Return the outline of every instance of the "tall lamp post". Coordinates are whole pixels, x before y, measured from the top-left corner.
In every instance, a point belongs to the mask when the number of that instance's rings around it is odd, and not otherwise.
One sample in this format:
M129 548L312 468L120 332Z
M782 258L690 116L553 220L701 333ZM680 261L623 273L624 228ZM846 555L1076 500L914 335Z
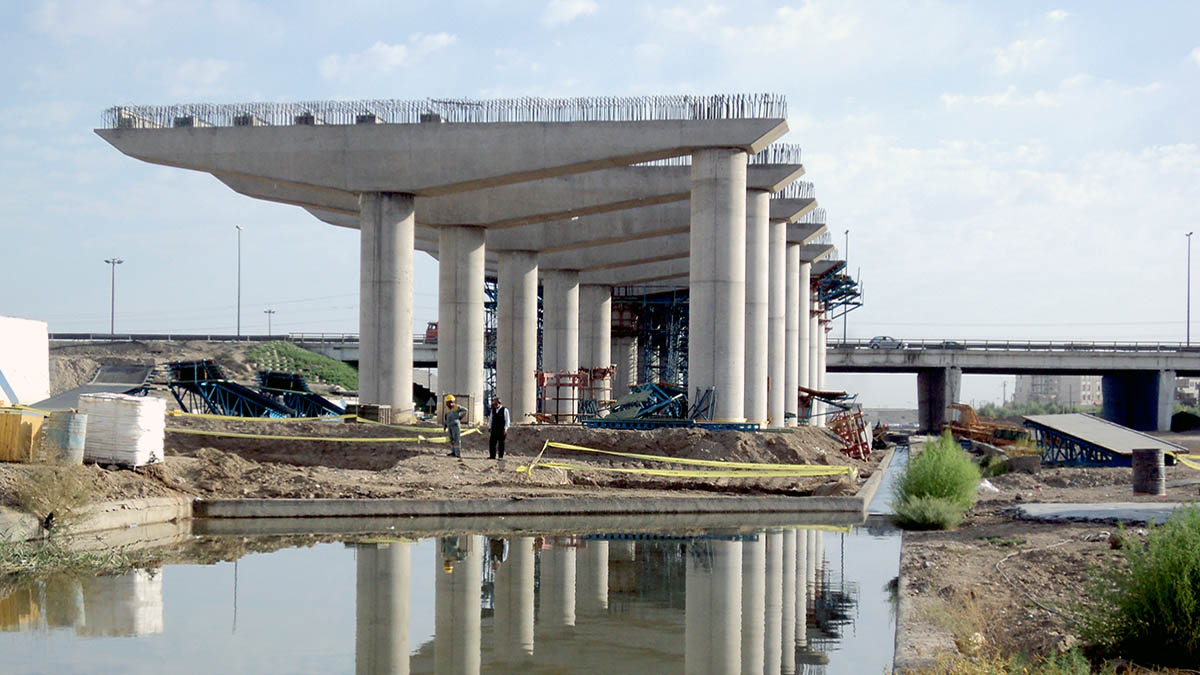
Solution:
M115 335L115 270L116 266L123 263L123 259L114 257L103 262L110 264L111 268L110 305L110 335Z
M277 312L272 309L267 309L263 311L267 315L268 325L268 336L272 335L271 323L272 315Z
M849 303L844 307L843 314L843 347L847 341L847 316L849 308ZM844 261L848 275L849 270L848 261L848 239L849 231L847 228L844 232L845 238Z
M235 225L237 232L237 336L241 337L240 325L241 321L241 233L244 227L240 225Z
M1187 301L1186 324L1186 346L1190 346L1190 291L1191 287L1190 282L1190 243L1193 232L1186 233L1187 243Z

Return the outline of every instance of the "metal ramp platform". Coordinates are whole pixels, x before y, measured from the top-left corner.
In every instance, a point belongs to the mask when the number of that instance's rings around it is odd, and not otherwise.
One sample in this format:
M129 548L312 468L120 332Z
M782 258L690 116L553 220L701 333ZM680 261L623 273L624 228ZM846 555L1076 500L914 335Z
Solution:
M50 411L72 410L78 408L80 396L84 394L101 393L130 393L143 388L154 369L154 365L132 364L117 364L115 365L102 365L89 383L66 391L44 400L31 404L31 407L41 410Z
M303 417L337 416L345 414L345 410L316 393L311 391L304 376L296 373L267 370L259 370L255 373L259 384L259 392L274 399Z
M283 418L300 416L293 410L270 397L227 379L221 369L211 360L171 362L168 387L184 412L204 412L215 415L230 416Z
M1132 463L1132 450L1137 449L1163 449L1168 466L1175 463L1174 453L1188 453L1184 446L1160 439L1128 428L1089 414L1078 413L1025 416L1025 426L1031 429L1034 437L1042 451L1042 461L1044 465L1129 467Z

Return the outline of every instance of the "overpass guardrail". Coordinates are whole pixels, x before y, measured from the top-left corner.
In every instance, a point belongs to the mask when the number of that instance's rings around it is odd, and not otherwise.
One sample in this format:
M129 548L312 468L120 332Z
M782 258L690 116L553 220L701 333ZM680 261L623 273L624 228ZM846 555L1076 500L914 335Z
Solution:
M108 341L113 342L158 341L255 342L280 341L288 341L300 344L337 344L358 345L360 336L356 333L295 333L268 335L242 335L195 333L106 333L49 333L49 339L55 341ZM415 336L413 340L414 345L427 344L422 336Z
M1029 351L1069 352L1076 351L1109 352L1200 352L1200 342L1195 345L1165 342L1081 341L1001 340L954 340L938 339L900 340L901 347L871 346L871 340L860 340L830 341L827 345L829 349L866 349L890 351L909 350L928 350L949 351L958 350Z

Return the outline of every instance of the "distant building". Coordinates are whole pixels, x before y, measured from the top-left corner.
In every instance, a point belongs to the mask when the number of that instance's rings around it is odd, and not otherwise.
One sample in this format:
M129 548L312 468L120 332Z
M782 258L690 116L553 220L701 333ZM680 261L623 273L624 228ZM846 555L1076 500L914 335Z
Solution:
M1093 407L1102 405L1101 375L1066 376L1046 375L1017 375L1014 397L1014 403L1019 405L1033 402L1054 403L1065 406L1078 407Z
M1200 378L1177 378L1176 383L1176 401L1184 405L1196 406L1200 400Z

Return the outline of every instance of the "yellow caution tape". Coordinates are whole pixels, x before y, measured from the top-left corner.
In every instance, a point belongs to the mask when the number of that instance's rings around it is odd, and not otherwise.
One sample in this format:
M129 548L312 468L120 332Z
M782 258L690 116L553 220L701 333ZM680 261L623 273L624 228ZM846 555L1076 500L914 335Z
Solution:
M1177 454L1173 456L1179 463L1192 469L1200 470L1200 461L1192 459Z
M449 443L449 436L427 437L419 435L415 437L372 438L366 437L323 437L280 435L256 434L227 431L212 431L167 427L168 432L191 435L273 440L307 441L341 443L384 443L407 442ZM477 433L477 429L462 432L463 436L473 433Z
M173 417L180 417L204 419L212 419L229 421L270 422L328 421L341 420L356 417L353 415L334 415L314 417L299 417L295 418L289 417L245 417L225 415L219 415L200 413L190 413L179 410L169 410L166 415Z
M552 468L566 470L578 470L610 472L669 477L726 478L769 478L792 477L809 477L827 475L838 475L846 473L845 471L829 471L825 473L802 472L773 470L733 470L729 471L715 470L659 469L611 467L592 465L581 465L552 461L541 461L535 465L540 468ZM531 467L518 467L517 472L529 471ZM837 469L842 467L827 467L827 469Z
M40 415L44 417L48 417L50 413L47 411L37 409L26 406L16 404L12 406L0 408L0 410L11 410L22 414L33 415Z
M617 456L640 460L699 466L705 466L726 469L739 469L759 471L782 471L804 473L811 475L829 475L850 474L854 468L848 465L772 464L679 458L604 450L572 445L548 440L543 449L549 447Z

